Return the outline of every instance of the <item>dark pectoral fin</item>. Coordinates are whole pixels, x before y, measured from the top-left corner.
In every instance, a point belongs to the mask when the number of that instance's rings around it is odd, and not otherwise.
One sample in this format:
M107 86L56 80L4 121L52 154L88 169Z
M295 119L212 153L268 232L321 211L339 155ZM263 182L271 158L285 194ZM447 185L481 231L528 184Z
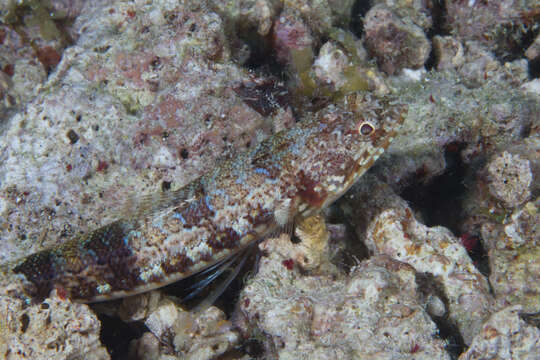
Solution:
M182 299L182 302L196 312L202 311L212 305L223 293L237 276L241 270L247 259L253 252L256 247L256 242L246 248L226 259L198 273L187 279L181 282L186 285L181 291L186 294Z

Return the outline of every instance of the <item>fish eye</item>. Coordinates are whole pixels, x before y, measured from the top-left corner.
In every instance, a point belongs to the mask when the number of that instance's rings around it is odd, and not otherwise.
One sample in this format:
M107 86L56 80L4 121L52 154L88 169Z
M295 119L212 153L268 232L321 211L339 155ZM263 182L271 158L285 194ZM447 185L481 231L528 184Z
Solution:
M358 129L358 133L363 136L366 136L371 134L374 130L374 126L369 122L363 122L359 124Z

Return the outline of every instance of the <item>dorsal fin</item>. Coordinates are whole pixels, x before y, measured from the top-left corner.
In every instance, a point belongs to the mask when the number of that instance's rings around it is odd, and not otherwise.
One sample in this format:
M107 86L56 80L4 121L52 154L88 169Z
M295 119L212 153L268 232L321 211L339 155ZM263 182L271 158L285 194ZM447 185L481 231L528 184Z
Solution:
M144 218L157 215L160 213L172 208L181 206L184 204L188 204L196 199L201 193L202 186L200 177L185 186L175 190L158 192L146 195L130 197L123 206L123 213L127 214L127 218Z

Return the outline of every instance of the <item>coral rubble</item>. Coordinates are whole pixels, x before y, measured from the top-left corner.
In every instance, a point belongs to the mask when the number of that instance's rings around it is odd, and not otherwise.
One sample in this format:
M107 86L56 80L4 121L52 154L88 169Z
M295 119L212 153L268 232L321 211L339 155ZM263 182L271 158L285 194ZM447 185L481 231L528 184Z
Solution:
M87 305L75 304L59 297L50 298L43 302L29 307L21 300L5 296L0 296L0 353L5 360L25 359L49 359L72 360L78 359L101 360L106 360L110 359L108 352L100 342L100 324L96 316Z
M405 122L391 146L369 172L338 203L318 214L284 225L283 234L271 234L259 244L260 261L219 304L194 311L182 306L174 289L159 290L112 302L88 306L70 302L58 288L47 298L32 304L13 296L28 283L0 276L0 356L9 359L142 359L378 359L383 358L424 359L535 359L540 357L540 332L532 319L540 312L540 78L540 8L537 1L305 0L198 1L136 0L65 1L5 0L0 3L0 267L9 262L135 212L148 199L144 194L173 191L232 157L324 107L347 102L349 92L391 93L409 109ZM98 312L142 331L127 340L119 355L102 329L109 325Z

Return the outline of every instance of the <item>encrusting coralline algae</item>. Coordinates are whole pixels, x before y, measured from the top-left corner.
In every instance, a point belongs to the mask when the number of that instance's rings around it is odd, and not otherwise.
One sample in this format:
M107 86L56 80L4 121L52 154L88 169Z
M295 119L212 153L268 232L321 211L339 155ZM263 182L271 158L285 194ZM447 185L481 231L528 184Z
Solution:
M375 1L364 7L361 2L263 0L204 2L98 0L90 2L54 0L37 8L33 0L0 3L0 257L2 263L69 240L126 215L126 208L140 208L139 194L174 191L246 150L251 151L265 139L324 109L343 108L344 97L354 92L370 91L372 100L393 92L410 110L393 144L352 192L318 216L296 222L294 236L272 234L259 246L262 256L258 268L241 285L240 295L226 294L222 303L198 313L184 309L173 289L155 291L97 306L72 303L61 286L36 305L5 294L20 291L21 282L10 283L0 291L0 358L113 359L129 356L135 359L285 358L458 358L462 359L537 357L540 340L537 325L522 313L538 313L540 273L538 247L538 114L540 110L537 61L539 9L534 1L461 2ZM128 339L108 338L114 323L104 320L101 310L142 330ZM458 194L445 189L447 178L460 185ZM429 188L433 202L416 200ZM421 46L399 46L416 40ZM60 32L68 37L47 37Z

